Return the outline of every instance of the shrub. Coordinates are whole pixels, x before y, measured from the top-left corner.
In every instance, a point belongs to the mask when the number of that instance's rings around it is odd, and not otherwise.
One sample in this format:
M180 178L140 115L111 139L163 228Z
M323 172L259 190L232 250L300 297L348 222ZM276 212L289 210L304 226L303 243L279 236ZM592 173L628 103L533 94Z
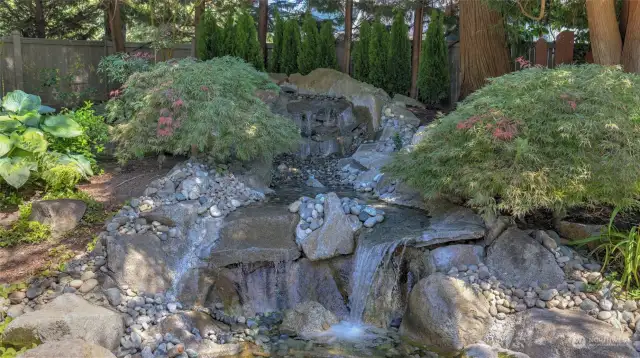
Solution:
M640 168L636 160L640 154L640 78L634 74L627 74L615 68L595 65L560 66L555 69L531 68L492 79L489 84L472 95L431 129L412 152L398 157L387 169L421 191L429 198L441 194L449 194L467 199L469 204L487 211L506 210L518 216L539 209L549 209L561 215L567 208L588 205L637 206L638 184Z
M235 47L236 27L234 21L234 14L231 10L226 18L224 26L222 32L223 41L221 51L221 56L230 55L234 55L235 51Z
M0 247L8 247L20 244L35 244L46 240L50 237L51 231L49 226L35 221L30 221L29 218L31 214L31 203L20 205L19 212L19 218L8 228L6 229L0 225Z
M411 45L408 36L408 27L405 23L404 17L404 13L397 11L395 15L391 29L391 39L389 49L388 74L388 88L390 93L397 93L406 95L410 86L411 80Z
M257 70L264 70L264 58L261 51L256 27L253 18L247 12L240 15L236 29L236 42L234 46L234 55L253 65Z
M300 50L298 56L298 66L301 74L305 75L318 67L319 55L318 48L318 40L319 36L316 22L311 14L307 13L304 18L302 29L302 35L300 45Z
M123 161L146 154L167 152L175 154L185 154L192 151L192 146L220 160L232 158L247 160L259 157L267 158L297 146L298 131L293 122L271 112L268 106L255 95L258 90L278 90L265 73L259 72L238 58L224 57L198 63L189 59L159 63L150 72L136 74L127 81L123 95L132 115L130 120L115 127L114 136L117 143L117 156ZM108 111L115 110L111 104L119 102L110 102L107 106Z
M369 72L369 46L371 39L371 27L368 21L363 21L360 30L359 39L355 45L354 52L354 62L353 77L357 80L365 82L368 80Z
M420 61L418 84L419 96L421 100L427 103L435 104L447 98L449 91L449 76L447 46L444 35L443 18L435 11L433 11L426 37L421 49L422 55Z
M338 69L337 57L336 53L335 42L335 38L333 32L333 27L331 21L325 21L321 27L321 30L319 36L319 56L318 67L325 68Z
M215 17L212 12L207 10L204 14L201 20L200 31L196 34L197 54L198 58L202 60L207 60L221 55L223 39L222 36L222 31L217 24Z
M54 110L50 107L42 106L40 97L18 90L9 93L3 98L2 107L4 111L0 116L0 176L6 183L15 188L20 188L28 181L32 171L46 170L58 164L77 164L77 170L83 175L92 175L90 166L86 166L86 159L80 155L66 155L47 150L49 143L46 137L67 138L74 138L83 134L83 128L66 114L42 116L46 113L52 114Z
M151 60L154 58L151 54L143 52L136 52L132 54L122 53L118 53L111 55L102 58L98 66L97 73L105 75L110 83L123 84L133 73L149 71L152 66Z
M379 18L377 18L372 27L372 31L371 40L369 44L369 54L368 52L369 62L368 67L369 71L368 76L368 82L376 87L386 89L387 79L387 63L389 35L384 25L381 23Z
M50 143L50 149L63 153L74 153L83 155L91 164L92 169L97 170L96 156L103 152L105 147L109 140L109 127L104 121L104 117L96 115L91 102L85 102L84 106L69 112L64 113L73 118L79 125L84 133L74 138L65 138L46 136Z
M273 38L273 46L271 54L269 58L269 72L279 73L281 71L281 67L283 48L283 41L285 22L281 17L278 11L275 9L275 22Z
M283 40L283 44L281 66L280 70L284 73L288 74L297 73L298 71L298 55L300 47L300 35L298 23L295 19L290 19L285 22Z

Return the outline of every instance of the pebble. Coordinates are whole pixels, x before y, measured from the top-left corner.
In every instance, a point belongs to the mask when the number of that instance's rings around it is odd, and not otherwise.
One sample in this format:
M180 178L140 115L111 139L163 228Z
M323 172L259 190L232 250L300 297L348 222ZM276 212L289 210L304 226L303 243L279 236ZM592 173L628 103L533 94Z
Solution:
M219 209L217 205L214 205L209 209L211 216L215 217L219 217L223 215L222 211Z
M369 218L365 220L363 225L368 228L371 228L378 222L376 218L374 217L369 217Z
M75 289L79 289L83 284L83 281L81 280L71 280L73 281L69 282L69 286Z
M597 316L598 319L603 320L607 320L611 318L612 316L612 312L610 311L600 311Z
M175 313L177 310L177 304L175 303L168 303L167 306L168 311L171 313Z
M613 308L613 304L610 300L604 299L600 301L599 306L602 310L607 311L609 311Z

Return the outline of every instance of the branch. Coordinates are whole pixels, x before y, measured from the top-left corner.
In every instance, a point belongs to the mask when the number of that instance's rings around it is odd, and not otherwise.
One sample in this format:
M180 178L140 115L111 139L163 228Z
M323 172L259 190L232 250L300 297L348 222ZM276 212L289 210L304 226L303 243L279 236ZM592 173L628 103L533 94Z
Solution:
M546 0L541 0L541 3L540 12L537 18L527 12L522 5L520 1L521 0L515 0L518 5L523 15L535 21L539 21L544 17L546 4Z

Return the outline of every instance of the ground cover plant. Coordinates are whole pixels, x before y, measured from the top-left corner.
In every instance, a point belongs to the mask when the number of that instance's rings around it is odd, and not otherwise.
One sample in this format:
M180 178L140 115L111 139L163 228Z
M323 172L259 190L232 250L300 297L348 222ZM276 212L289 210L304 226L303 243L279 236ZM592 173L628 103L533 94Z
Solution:
M117 144L116 155L123 161L148 154L186 154L196 150L210 155L220 160L232 158L247 160L258 158L271 158L273 155L297 147L298 129L291 121L272 113L267 105L258 98L258 91L270 91L275 94L279 89L267 76L238 58L222 57L202 62L189 59L169 61L155 65L152 71L138 73L131 76L124 86L123 92L107 104L108 116L117 117L123 113L130 113L127 118L114 128L114 137Z
M592 205L610 205L624 208L637 207L640 144L640 76L622 72L619 68L594 65L560 66L554 69L531 68L492 79L490 83L467 98L457 109L437 122L412 152L402 154L386 169L430 197L444 194L465 198L469 204L486 212L504 210L516 215L522 215L537 209L550 209L560 216L567 208Z

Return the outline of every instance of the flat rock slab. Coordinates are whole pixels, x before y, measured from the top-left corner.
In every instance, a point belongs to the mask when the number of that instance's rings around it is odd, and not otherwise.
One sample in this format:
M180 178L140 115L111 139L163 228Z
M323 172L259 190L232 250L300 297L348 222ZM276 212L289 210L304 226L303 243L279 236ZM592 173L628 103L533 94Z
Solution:
M443 201L439 201L430 204L430 208L429 212L431 216L429 227L424 231L421 239L416 244L417 247L421 247L437 245L450 242L473 240L483 238L486 230L484 222L480 216L474 213L471 209L459 206Z
M30 347L33 343L37 344L73 338L78 338L92 344L96 344L113 351L117 349L120 343L120 338L124 332L124 324L120 314L102 307L92 305L81 297L74 294L63 294L44 306L41 310L25 313L14 320L6 327L2 339L6 343L19 347Z
M461 265L479 265L482 261L484 257L484 247L479 245L467 245L462 244L458 245L451 245L437 248L431 251L431 256L437 270L445 273L453 267L457 267Z
M516 228L509 228L503 233L489 246L485 264L496 277L506 284L518 287L527 287L536 283L541 286L555 287L564 282L564 273L557 263L554 256L550 251L524 232Z
M285 206L266 205L242 208L228 215L225 219L225 223L220 233L220 238L217 244L212 249L209 258L210 264L219 267L240 263L292 261L300 257L300 252L295 240L295 229L298 219L297 215L289 212Z
M77 226L86 212L87 206L84 201L72 199L58 199L54 200L49 200L37 201L32 204L32 212L28 220L39 222L50 226L53 238L61 237L63 234L72 230Z
M96 358L116 358L116 356L108 350L103 347L87 342L81 339L69 339L61 341L54 341L45 343L27 351L17 356L20 358Z
M366 143L359 146L357 150L352 156L352 158L365 167L369 169L379 169L381 168L392 160L392 156L388 153L380 152L376 150L377 146L377 143Z
M484 340L486 343L496 344L533 357L590 358L638 357L640 356L634 348L626 335L610 325L589 316L584 312L572 310L542 309L533 308L513 315L508 315L506 320L500 321L495 321Z

